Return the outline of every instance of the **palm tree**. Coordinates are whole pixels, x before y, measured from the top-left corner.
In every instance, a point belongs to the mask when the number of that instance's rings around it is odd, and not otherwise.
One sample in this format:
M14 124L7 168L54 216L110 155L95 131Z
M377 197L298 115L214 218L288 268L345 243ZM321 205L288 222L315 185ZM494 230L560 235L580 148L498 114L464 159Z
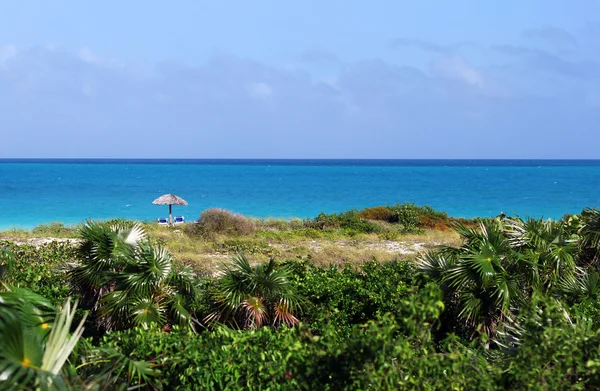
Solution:
M106 329L119 329L135 326L148 327L152 324L163 325L167 323L185 325L194 328L194 321L190 307L196 296L196 292L193 274L187 269L173 266L171 254L161 245L154 244L147 238L142 226L125 221L118 220L113 222L99 223L89 221L79 230L82 241L79 250L82 260L82 264L73 269L71 273L75 290L81 293L85 306L93 310L100 326Z
M600 272L597 271L590 268L577 267L575 273L563 277L559 283L559 287L562 293L566 294L570 302L596 302L600 296Z
M298 319L294 316L295 312L301 309L301 301L292 288L290 281L290 271L283 267L276 267L274 258L268 262L252 266L244 255L238 255L232 259L232 264L224 268L213 296L217 310L204 319L208 322L222 321L252 329L259 328L269 323L274 327L284 324L291 326L298 324Z
M579 221L580 227L579 231L580 237L579 245L580 249L579 262L583 265L593 265L598 271L598 261L600 258L600 210L594 208L590 208L582 211L581 217Z
M38 295L23 289L14 288L10 291L0 293L0 368L2 387L13 390L60 390L68 388L63 367L82 334L85 315L71 336L69 333L74 319L77 303L71 306L69 298L55 315L54 309L48 300Z
M517 310L531 295L534 291L545 293L554 291L563 279L567 279L575 273L575 264L574 255L576 250L574 230L564 221L544 221L540 219L498 219L480 223L479 228L468 228L462 225L457 225L456 229L463 239L463 245L457 248L446 248L425 254L419 261L419 268L439 283L445 291L449 308L456 308L457 316L473 329L478 327L488 335L493 335L500 323L513 317Z
M469 228L457 224L457 230L464 239L464 244L459 248L447 248L427 254L420 259L419 264L420 269L435 279L446 291L447 299L455 303L458 313L458 317L474 328L478 326L487 334L493 334L500 321L511 315L511 309L523 299L519 278L519 260L503 233L503 223L498 220L479 224L479 229Z
M578 239L576 232L565 219L555 221L530 218L526 220L515 218L506 220L505 228L511 247L517 250L528 266L528 279L533 288L543 293L550 292L554 289L559 281L574 274L576 265L575 256L577 249L576 243Z

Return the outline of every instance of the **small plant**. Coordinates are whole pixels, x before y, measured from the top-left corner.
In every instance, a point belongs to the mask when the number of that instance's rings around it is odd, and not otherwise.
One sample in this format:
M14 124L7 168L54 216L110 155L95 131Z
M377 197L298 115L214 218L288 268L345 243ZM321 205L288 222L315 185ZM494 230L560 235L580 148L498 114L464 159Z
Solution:
M408 232L418 232L420 223L420 214L421 208L413 204L409 203L405 203L403 204L397 204L389 208L393 211L395 222L399 224L403 227L403 231Z
M294 315L300 308L301 301L292 287L290 280L290 271L285 267L277 267L273 259L266 263L252 266L244 255L239 255L233 258L232 265L224 267L223 274L217 283L217 288L213 295L217 309L205 319L208 323L219 321L240 325L245 328L259 328L266 324L270 324L275 327L284 324L292 326L298 323L298 319Z
M375 233L380 231L382 229L377 225L365 219L358 217L355 209L337 214L329 214L321 213L309 223L309 228L313 228L322 230L331 229L342 229L345 234L354 235L360 233Z
M397 216L391 208L382 206L378 206L374 207L368 208L362 210L356 214L357 217L368 220L373 220L382 221L386 222L391 223L397 222Z
M74 235L76 229L66 227L63 223L53 222L54 223L39 225L32 230L32 234L47 237L69 237Z
M84 317L70 336L69 333L74 320L77 303L71 306L69 298L55 315L54 308L49 301L42 297L24 289L15 288L10 291L0 293L0 371L2 375L0 388L14 390L20 389L55 390L67 389L63 368L83 332Z
M189 228L192 233L198 234L204 236L210 236L215 234L234 235L249 235L255 232L257 228L256 223L240 214L236 214L226 210L217 208L212 208L204 211L197 222Z

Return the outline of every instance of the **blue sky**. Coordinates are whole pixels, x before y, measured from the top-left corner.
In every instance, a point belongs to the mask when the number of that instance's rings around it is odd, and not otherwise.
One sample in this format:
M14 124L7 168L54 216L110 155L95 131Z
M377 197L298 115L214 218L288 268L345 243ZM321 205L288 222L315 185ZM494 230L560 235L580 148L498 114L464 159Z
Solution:
M2 157L167 157L226 158L598 158L600 112L600 2L588 0L574 1L401 1L351 2L345 1L255 2L155 1L32 1L0 2L0 128L2 132Z

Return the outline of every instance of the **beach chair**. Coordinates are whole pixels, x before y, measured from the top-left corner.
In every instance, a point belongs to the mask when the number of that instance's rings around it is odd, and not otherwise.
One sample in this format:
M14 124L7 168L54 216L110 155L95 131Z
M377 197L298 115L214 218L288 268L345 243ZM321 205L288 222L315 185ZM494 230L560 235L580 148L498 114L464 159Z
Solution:
M175 216L174 219L174 224L183 224L184 222L184 216Z
M158 224L161 225L168 225L169 221L168 222L168 218L158 218Z

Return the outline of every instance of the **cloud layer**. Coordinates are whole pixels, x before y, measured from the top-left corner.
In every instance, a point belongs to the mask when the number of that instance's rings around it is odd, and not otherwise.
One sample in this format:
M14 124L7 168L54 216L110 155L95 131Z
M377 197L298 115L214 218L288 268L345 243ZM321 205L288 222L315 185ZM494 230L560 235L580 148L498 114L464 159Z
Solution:
M215 56L201 65L170 63L137 65L125 64L84 47L74 52L52 47L18 48L12 45L0 46L0 117L2 121L3 157L138 157L393 158L548 158L597 157L595 143L599 142L596 129L600 115L600 61L569 32L556 28L543 27L522 32L523 43L486 45L443 44L403 37L390 40L390 57L344 62L334 53L321 48L308 49L297 56L298 63L275 66L230 55ZM408 66L396 58L411 50L423 50L430 66L422 69Z

